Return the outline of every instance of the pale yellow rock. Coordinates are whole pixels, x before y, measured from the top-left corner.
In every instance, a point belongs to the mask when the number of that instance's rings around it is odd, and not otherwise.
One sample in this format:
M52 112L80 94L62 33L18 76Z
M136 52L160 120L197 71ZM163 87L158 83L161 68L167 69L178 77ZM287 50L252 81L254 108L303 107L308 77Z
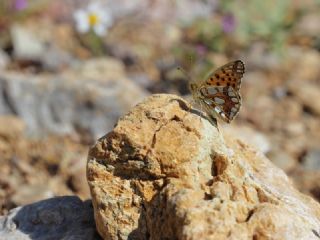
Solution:
M242 142L229 137L224 140L218 128L199 116L195 111L188 111L188 104L178 96L162 94L149 97L142 103L133 108L131 112L119 120L113 131L98 140L89 153L87 169L87 176L92 196L97 228L101 236L105 239L261 239L319 239L320 231L320 206L316 201L298 192L292 185L283 171L274 166L268 159Z

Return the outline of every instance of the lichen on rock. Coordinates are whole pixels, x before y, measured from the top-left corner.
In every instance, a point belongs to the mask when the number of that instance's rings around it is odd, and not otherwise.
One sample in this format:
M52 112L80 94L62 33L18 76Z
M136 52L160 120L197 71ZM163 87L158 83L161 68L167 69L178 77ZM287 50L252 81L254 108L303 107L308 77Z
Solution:
M92 196L97 230L104 239L320 239L320 205L311 198L299 193L292 185L285 173L274 165L261 153L253 149L233 136L223 136L218 127L211 124L196 111L190 110L189 105L181 98L173 95L160 94L151 96L135 107L126 115L120 119L114 129L96 142L89 152L87 168L87 177Z

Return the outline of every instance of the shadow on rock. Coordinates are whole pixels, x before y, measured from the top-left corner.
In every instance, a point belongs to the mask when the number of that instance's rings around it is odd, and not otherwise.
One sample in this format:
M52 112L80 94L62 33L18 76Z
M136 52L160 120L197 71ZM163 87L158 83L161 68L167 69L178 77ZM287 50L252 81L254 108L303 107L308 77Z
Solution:
M93 210L91 200L83 201L75 196L65 196L48 199L24 206L12 209L7 216L0 217L0 239L5 239L9 240L18 239L46 240L51 239L83 239L96 240L101 239L95 229L95 224Z

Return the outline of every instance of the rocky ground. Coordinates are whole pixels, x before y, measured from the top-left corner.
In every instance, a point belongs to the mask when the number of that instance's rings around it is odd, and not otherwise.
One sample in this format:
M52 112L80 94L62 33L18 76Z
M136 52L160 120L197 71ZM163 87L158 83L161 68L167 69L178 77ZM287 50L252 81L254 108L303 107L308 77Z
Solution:
M0 215L5 215L12 208L56 196L76 195L83 200L90 198L85 171L88 149L100 137L112 130L117 120L144 98L154 93L172 93L189 99L188 79L175 68L181 64L193 77L205 76L208 71L234 59L240 59L246 63L246 72L242 81L241 93L243 102L238 117L229 125L219 122L223 133L242 140L260 150L277 166L284 170L299 190L320 202L320 100L320 28L319 5L314 1L308 1L301 5L298 0L288 4L286 0L273 11L260 12L261 22L247 19L234 9L246 9L248 17L254 10L235 3L228 6L221 6L215 1L208 1L204 9L200 1L185 0L173 6L171 1L156 1L152 4L142 0L135 5L123 0L118 5L108 1L108 7L112 12L112 24L104 36L98 37L89 33L83 34L78 32L72 16L75 9L85 8L88 1L53 1L42 1L40 5L31 1L22 9L15 5L10 14L5 4L0 6L0 192ZM249 5L254 7L257 1L251 0ZM200 15L206 20L199 20Z

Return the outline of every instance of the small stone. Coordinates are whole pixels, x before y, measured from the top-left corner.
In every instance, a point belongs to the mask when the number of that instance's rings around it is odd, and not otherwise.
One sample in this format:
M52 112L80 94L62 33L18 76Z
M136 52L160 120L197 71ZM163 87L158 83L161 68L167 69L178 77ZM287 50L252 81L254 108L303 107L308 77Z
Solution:
M314 13L312 14L308 14L302 17L297 24L297 30L296 28L295 32L302 36L318 37L320 34L320 25L318 24L320 21L320 17L318 13Z
M270 131L271 128L274 123L274 114L275 114L274 110L271 106L275 106L275 100L268 96L266 96L262 95L261 97L255 98L250 101L250 99L245 103L243 103L243 105L241 109L241 116L242 118L247 119L251 122L259 129L265 131Z
M308 110L317 115L320 115L320 101L315 100L318 99L320 95L320 89L318 85L306 81L300 80L293 80L289 82L289 89L292 93L301 103L302 104L308 108Z
M292 172L291 170L290 176L294 181L295 184L300 191L309 195L313 197L319 202L320 200L320 176L319 171L309 170L308 170L301 168L295 168Z
M320 170L320 149L312 149L307 152L302 161L302 163L303 167L307 170L311 170L315 171Z
M41 60L43 65L44 70L55 72L60 71L64 68L71 65L74 60L70 54L54 45L51 45L47 47L46 53L44 56L43 55Z
M288 121L284 126L284 128L287 134L292 137L297 136L304 134L306 130L306 126L300 121L296 121L294 122Z
M268 51L268 46L267 44L260 41L252 44L249 50L248 56L246 57L248 65L254 68L268 70L273 70L279 68L281 61L279 57L274 52Z
M7 139L14 139L23 135L26 127L25 123L19 118L15 116L11 115L2 115L0 118L0 136Z
M287 59L282 60L284 61L283 65L286 66L289 72L289 79L289 83L292 83L293 80L297 80L301 82L304 86L309 81L316 81L320 73L320 56L317 50L306 50L305 48L297 47L289 47L287 55ZM300 61L296 61L297 58Z
M295 168L298 164L296 160L291 156L283 150L279 149L275 149L268 153L267 155L274 164L285 171L286 172L288 172Z
M38 61L46 54L46 50L45 43L43 42L38 38L31 32L27 28L17 24L13 24L10 30L12 32L11 33L14 55L15 58L21 60L31 60Z
M52 197L54 196L53 192L49 190L47 184L43 184L39 183L40 184L36 184L32 185L28 184L23 185L18 188L17 187L17 192L13 194L12 198L12 202L19 206L20 205L24 205L41 200Z

